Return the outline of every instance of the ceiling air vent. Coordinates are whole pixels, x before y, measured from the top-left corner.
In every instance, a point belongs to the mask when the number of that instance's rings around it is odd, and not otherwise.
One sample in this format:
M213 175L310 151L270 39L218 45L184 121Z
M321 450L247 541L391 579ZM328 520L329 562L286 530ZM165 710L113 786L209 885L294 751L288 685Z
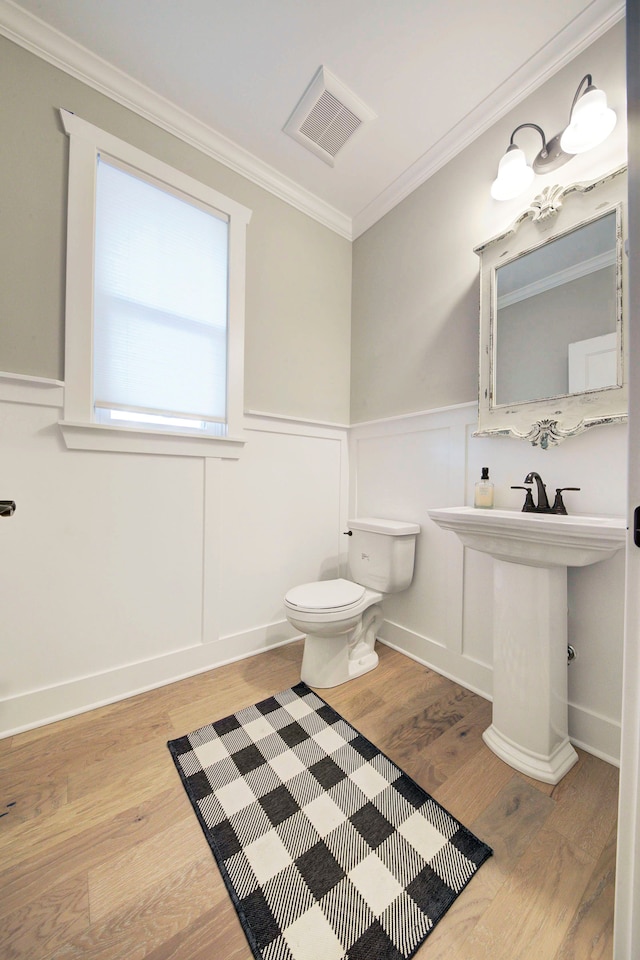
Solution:
M321 66L284 127L284 131L331 166L338 152L362 127L365 122L375 118L376 114L358 99L350 90L328 71Z

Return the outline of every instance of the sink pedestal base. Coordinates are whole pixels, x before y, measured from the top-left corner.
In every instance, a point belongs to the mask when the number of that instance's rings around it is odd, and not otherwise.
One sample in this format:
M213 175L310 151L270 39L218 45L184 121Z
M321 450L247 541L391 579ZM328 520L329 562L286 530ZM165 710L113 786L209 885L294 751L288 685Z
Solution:
M579 758L568 738L567 676L567 574L565 566L541 567L494 559L493 723L483 736L486 744L503 760L519 771L544 782L556 784Z
M558 783L575 763L578 759L578 755L568 739L559 745L558 749L550 756L541 757L525 750L521 745L511 742L492 725L483 734L483 740L496 755L515 769L537 780L552 784Z

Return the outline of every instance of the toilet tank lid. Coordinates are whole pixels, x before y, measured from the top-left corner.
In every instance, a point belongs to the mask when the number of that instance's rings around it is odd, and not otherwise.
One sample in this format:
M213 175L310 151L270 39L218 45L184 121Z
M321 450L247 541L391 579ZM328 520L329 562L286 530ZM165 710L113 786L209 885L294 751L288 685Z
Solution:
M417 523L377 518L358 518L347 521L347 525L350 529L377 533L385 535L398 536L415 535L420 532L420 527Z

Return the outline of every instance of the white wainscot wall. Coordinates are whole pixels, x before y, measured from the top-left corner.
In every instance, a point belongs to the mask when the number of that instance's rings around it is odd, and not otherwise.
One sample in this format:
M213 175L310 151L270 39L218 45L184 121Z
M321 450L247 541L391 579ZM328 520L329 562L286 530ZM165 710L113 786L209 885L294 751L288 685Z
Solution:
M539 472L552 496L556 487L577 486L581 492L564 494L568 512L622 516L626 513L626 425L598 426L547 451L510 438L475 438L476 404L465 405L358 425L350 429L350 515L387 517L420 522L414 580L407 592L384 599L385 622L380 635L384 641L489 699L492 692L492 625L493 559L463 546L453 533L442 530L427 517L429 508L473 503L474 483L486 465L495 484L495 506L519 511L524 499L523 491L512 491L532 469ZM568 570L569 641L578 654L569 669L569 728L573 743L614 763L618 763L621 707L624 585L624 551L613 558L590 567Z
M257 415L246 417L247 442L239 461L204 460L200 458L72 451L65 448L59 427L63 384L0 375L0 498L17 501L15 516L0 521L0 629L2 637L2 664L0 668L0 737L110 702L291 640L296 634L285 619L282 598L294 584L338 574L348 492L346 430Z
M555 486L581 486L581 493L565 495L570 512L625 514L626 427L600 427L546 452L512 439L472 438L477 409L469 405L352 427L347 458L347 429L254 414L247 417L247 443L239 461L68 451L58 430L63 384L0 375L0 498L17 500L16 515L0 522L2 666L0 670L0 736L46 723L261 651L295 637L284 615L282 597L292 585L344 573L344 526L348 515L374 515L420 522L414 582L407 592L385 599L384 641L485 696L491 697L492 625L492 559L468 549L428 519L428 508L473 502L473 483L487 464L496 485L496 506L519 509L521 491L511 491L532 468L540 472L552 493ZM570 668L570 734L577 744L614 762L618 762L622 656L624 556L569 573L569 639L579 655Z

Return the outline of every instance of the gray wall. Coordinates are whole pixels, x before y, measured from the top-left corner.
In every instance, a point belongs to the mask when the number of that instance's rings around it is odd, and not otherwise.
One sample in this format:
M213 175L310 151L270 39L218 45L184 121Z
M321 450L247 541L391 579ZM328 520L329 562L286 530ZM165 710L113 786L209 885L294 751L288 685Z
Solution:
M195 177L254 210L248 230L245 407L250 410L337 423L348 423L349 395L351 280L351 243L204 154L4 38L0 37L0 195L2 283L0 287L0 371L57 379L64 379L64 291L66 192L68 142L57 114L61 106Z
M346 429L349 413L351 243L215 160L11 42L0 37L0 442L3 496L17 499L17 513L3 530L2 636L11 638L12 654L0 677L0 736L112 701L284 642L296 634L285 619L282 598L295 583L317 579L325 564L338 564L347 506ZM68 141L58 117L61 106L212 186L254 211L247 232L245 409L246 442L239 460L67 450L58 423L62 416L64 361L65 226Z
M618 110L623 61L621 25L455 159L355 243L353 270L353 421L430 409L433 413L350 430L283 421L282 417L343 422L348 421L351 244L215 161L6 40L0 39L0 257L0 371L57 379L63 376L64 266L67 143L56 110L64 107L194 175L254 210L248 233L246 371L246 408L272 417L247 416L249 438L240 461L67 451L58 428L63 389L0 380L0 441L3 495L18 499L17 515L3 528L4 574L1 623L14 651L0 683L0 731L11 732L124 696L251 653L291 637L281 599L293 584L341 572L347 511L417 520L421 525L415 583L390 603L387 624L402 647L469 685L490 692L491 636L491 560L471 551L462 563L460 544L435 534L426 512L430 506L469 502L481 464L490 463L498 505L516 507L510 485L538 468L549 484L582 486L573 503L579 512L624 512L625 427L597 428L551 452L503 439L472 438L475 408L435 409L476 398L478 264L472 248L512 221L524 202L498 206L489 199L489 185L513 127L526 117L560 130L578 80L590 70ZM601 564L570 577L570 633L581 653L572 670L572 736L606 756L615 756L620 704L622 575ZM620 136L613 135L613 157L597 150L598 162L608 170L619 163ZM572 160L573 179L588 179L596 151L584 165Z
M538 177L530 193L504 204L490 199L489 190L512 131L522 122L533 122L543 127L549 139L566 126L573 95L584 74L591 73L595 84L606 91L609 103L622 119L625 109L625 26L620 22L447 164L354 243L352 335L351 422L355 423L477 400L479 263L472 249L507 227L545 185L583 180L621 164L626 156L625 124L620 122L608 142L543 178ZM531 161L541 147L540 137L532 130L524 130L517 141Z
M590 179L621 166L626 160L624 23L620 23L443 167L354 243L350 460L351 509L357 514L411 520L420 524L414 580L406 592L385 599L384 639L423 663L487 695L491 695L493 652L493 561L487 556L465 548L454 535L443 531L428 517L429 508L473 503L473 489L482 465L488 465L495 485L496 507L520 510L522 491L512 490L530 470L540 471L550 492L560 486L580 486L580 492L566 495L569 512L614 515L626 513L626 425L599 426L548 450L504 437L475 437L478 357L479 262L473 248L506 230L544 187ZM568 572L568 623L570 643L580 652L569 673L569 735L584 748L614 762L619 754L623 646L624 556L621 552L612 560ZM586 72L606 93L621 122L606 143L534 183L532 191L506 204L491 200L489 189L513 129L522 122L539 123L551 138L566 125L573 94ZM523 131L522 145L531 160L541 145L534 131Z

